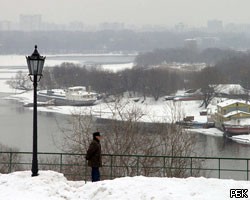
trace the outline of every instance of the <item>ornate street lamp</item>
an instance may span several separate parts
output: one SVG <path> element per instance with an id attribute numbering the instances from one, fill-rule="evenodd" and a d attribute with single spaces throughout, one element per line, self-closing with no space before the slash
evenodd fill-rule
<path id="1" fill-rule="evenodd" d="M 37 149 L 37 84 L 40 80 L 42 76 L 42 72 L 45 60 L 46 57 L 40 56 L 39 52 L 37 50 L 37 45 L 35 45 L 35 49 L 31 56 L 26 56 L 27 63 L 29 71 L 29 75 L 30 79 L 33 83 L 34 88 L 33 103 L 33 150 L 32 163 L 32 167 L 31 172 L 32 170 L 32 176 L 38 176 L 38 168 Z"/>

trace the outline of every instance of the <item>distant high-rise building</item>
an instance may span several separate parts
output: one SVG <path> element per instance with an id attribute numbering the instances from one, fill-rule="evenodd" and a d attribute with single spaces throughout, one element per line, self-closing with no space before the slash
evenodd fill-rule
<path id="1" fill-rule="evenodd" d="M 40 15 L 20 15 L 19 18 L 20 30 L 27 31 L 34 31 L 41 30 L 42 24 L 42 16 Z"/>
<path id="2" fill-rule="evenodd" d="M 120 30 L 124 29 L 124 23 L 101 23 L 100 25 L 100 29 L 105 30 Z"/>
<path id="3" fill-rule="evenodd" d="M 11 22 L 9 21 L 0 21 L 0 30 L 7 31 L 11 30 Z"/>
<path id="4" fill-rule="evenodd" d="M 175 30 L 179 32 L 180 32 L 184 31 L 186 26 L 185 25 L 185 24 L 181 22 L 182 23 L 179 23 L 175 25 Z"/>
<path id="5" fill-rule="evenodd" d="M 194 39 L 185 39 L 184 44 L 186 49 L 188 49 L 188 50 L 193 52 L 197 52 L 198 48 L 198 43 L 197 39 L 193 38 Z"/>
<path id="6" fill-rule="evenodd" d="M 222 21 L 218 20 L 209 20 L 207 23 L 207 27 L 208 31 L 215 32 L 219 32 L 223 30 L 223 25 Z"/>
<path id="7" fill-rule="evenodd" d="M 215 37 L 202 37 L 200 38 L 201 42 L 201 48 L 205 49 L 208 48 L 214 48 L 219 47 L 220 39 L 221 38 Z"/>
<path id="8" fill-rule="evenodd" d="M 72 31 L 80 31 L 84 30 L 84 24 L 82 22 L 76 21 L 74 21 L 70 23 L 68 27 L 69 30 Z"/>

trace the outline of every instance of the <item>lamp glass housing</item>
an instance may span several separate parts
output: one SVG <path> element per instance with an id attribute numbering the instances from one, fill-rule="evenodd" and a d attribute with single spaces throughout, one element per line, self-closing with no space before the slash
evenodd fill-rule
<path id="1" fill-rule="evenodd" d="M 29 75 L 35 75 L 42 76 L 42 73 L 45 60 L 46 57 L 42 56 L 41 57 L 37 50 L 37 46 L 35 46 L 35 49 L 32 55 L 30 56 L 26 56 L 26 59 L 29 71 Z"/>

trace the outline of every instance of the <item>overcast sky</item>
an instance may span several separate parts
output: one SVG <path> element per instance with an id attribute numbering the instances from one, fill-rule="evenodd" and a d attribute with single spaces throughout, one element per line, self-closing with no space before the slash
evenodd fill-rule
<path id="1" fill-rule="evenodd" d="M 7 20 L 18 22 L 20 14 L 27 14 L 32 15 L 41 13 L 43 21 L 48 21 L 58 23 L 68 23 L 71 21 L 81 21 L 86 24 L 95 24 L 105 22 L 123 22 L 127 24 L 132 24 L 141 25 L 145 24 L 168 25 L 173 25 L 182 22 L 188 25 L 195 26 L 205 26 L 208 20 L 218 19 L 223 21 L 224 24 L 232 22 L 235 23 L 250 23 L 250 0 L 39 0 L 0 0 L 0 21 Z"/>

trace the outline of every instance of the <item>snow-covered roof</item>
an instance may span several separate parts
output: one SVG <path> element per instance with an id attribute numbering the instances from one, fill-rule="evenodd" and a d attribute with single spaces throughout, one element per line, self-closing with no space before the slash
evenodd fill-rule
<path id="1" fill-rule="evenodd" d="M 176 96 L 188 96 L 197 94 L 201 94 L 201 89 L 190 89 L 186 90 L 178 90 L 175 95 Z"/>
<path id="2" fill-rule="evenodd" d="M 246 89 L 244 89 L 241 85 L 237 84 L 220 84 L 216 86 L 215 86 L 214 90 L 216 90 L 214 91 L 218 93 L 231 94 L 244 94 L 246 93 Z"/>
<path id="3" fill-rule="evenodd" d="M 250 103 L 243 100 L 231 99 L 229 99 L 227 100 L 217 104 L 217 106 L 221 107 L 225 107 L 229 105 L 231 105 L 237 103 L 241 103 L 250 105 Z"/>
<path id="4" fill-rule="evenodd" d="M 74 87 L 69 87 L 68 90 L 76 91 L 83 90 L 81 91 L 86 91 L 86 87 L 84 86 L 72 86 Z"/>
<path id="5" fill-rule="evenodd" d="M 233 110 L 235 111 L 232 111 L 224 115 L 224 117 L 227 117 L 225 118 L 232 116 L 233 116 L 240 113 L 245 114 L 246 114 L 250 115 L 250 113 L 238 110 Z"/>

